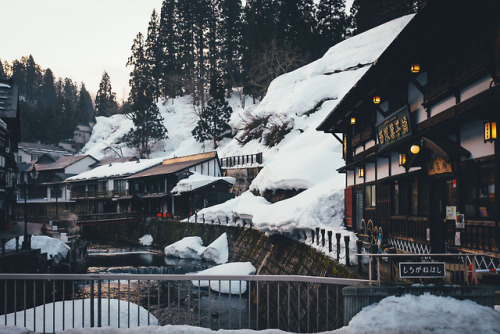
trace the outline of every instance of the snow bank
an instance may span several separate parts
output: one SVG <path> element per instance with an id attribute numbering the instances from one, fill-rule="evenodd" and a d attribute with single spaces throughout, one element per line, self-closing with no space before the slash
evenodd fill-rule
<path id="1" fill-rule="evenodd" d="M 449 297 L 441 297 L 427 294 L 421 296 L 405 295 L 401 297 L 390 296 L 377 303 L 366 307 L 351 320 L 348 326 L 333 332 L 340 334 L 348 334 L 355 333 L 359 334 L 378 333 L 406 333 L 410 334 L 439 333 L 500 333 L 500 313 L 492 309 L 467 300 L 460 301 Z"/>
<path id="2" fill-rule="evenodd" d="M 208 261 L 212 261 L 218 264 L 228 263 L 229 255 L 227 235 L 228 234 L 224 233 L 222 235 L 205 248 L 201 254 L 199 254 L 202 258 Z"/>
<path id="3" fill-rule="evenodd" d="M 53 259 L 54 263 L 58 263 L 66 258 L 71 248 L 63 242 L 58 239 L 47 236 L 31 236 L 31 249 L 40 249 L 42 253 L 47 253 L 47 260 Z M 6 250 L 16 250 L 16 242 L 15 238 L 9 240 L 6 244 Z M 19 236 L 19 245 L 21 246 L 24 240 L 24 236 Z"/>
<path id="4" fill-rule="evenodd" d="M 256 268 L 249 262 L 235 262 L 219 265 L 196 273 L 196 275 L 254 275 L 256 272 Z M 246 292 L 247 286 L 247 281 L 209 281 L 202 281 L 192 281 L 192 284 L 197 287 L 206 287 L 210 286 L 212 290 L 228 294 L 242 294 Z"/>
<path id="5" fill-rule="evenodd" d="M 352 319 L 348 326 L 344 326 L 340 329 L 328 332 L 332 334 L 372 334 L 376 333 L 397 334 L 429 334 L 442 333 L 457 334 L 500 333 L 500 313 L 490 308 L 482 306 L 467 300 L 461 301 L 447 297 L 440 297 L 428 295 L 418 296 L 405 295 L 401 297 L 387 297 L 377 304 L 366 307 Z M 287 332 L 274 329 L 258 331 L 250 330 L 224 330 L 214 331 L 209 329 L 183 325 L 179 326 L 168 325 L 163 327 L 153 326 L 143 327 L 132 329 L 91 328 L 66 330 L 62 333 L 69 334 L 188 334 L 209 334 L 216 333 L 221 334 L 236 333 L 245 334 L 249 333 L 256 334 L 282 334 Z M 0 325 L 0 334 L 28 334 L 28 330 L 18 327 Z M 136 320 L 130 324 L 137 324 Z M 17 323 L 22 323 L 20 318 Z M 37 316 L 42 312 L 37 312 Z"/>
<path id="6" fill-rule="evenodd" d="M 165 247 L 164 252 L 165 256 L 167 256 L 185 259 L 194 259 L 199 260 L 200 258 L 199 252 L 200 253 L 204 252 L 205 247 L 202 246 L 202 239 L 197 236 L 193 236 L 189 237 L 186 237 L 172 244 Z"/>
<path id="7" fill-rule="evenodd" d="M 140 238 L 139 237 L 139 241 L 141 245 L 150 246 L 152 246 L 151 245 L 153 241 L 153 237 L 149 234 L 147 234 Z"/>
<path id="8" fill-rule="evenodd" d="M 68 301 L 64 303 L 64 309 L 62 300 L 55 303 L 47 303 L 45 307 L 39 306 L 34 309 L 33 308 L 26 310 L 26 328 L 33 330 L 36 323 L 36 332 L 43 332 L 43 322 L 45 313 L 45 330 L 48 332 L 53 332 L 53 314 L 55 306 L 55 332 L 59 332 L 63 330 L 63 324 L 62 320 L 63 308 L 65 317 L 64 320 L 66 328 L 72 325 L 73 321 L 76 328 L 87 327 L 81 332 L 88 332 L 90 325 L 90 299 L 76 300 L 74 304 Z M 125 300 L 109 299 L 110 317 L 110 322 L 108 325 L 108 299 L 102 299 L 102 311 L 101 313 L 103 326 L 113 327 L 118 328 L 118 318 L 122 328 L 128 325 L 128 302 Z M 145 309 L 131 302 L 130 307 L 130 327 L 137 327 L 139 318 L 141 326 L 148 325 L 148 319 L 152 325 L 158 325 L 158 320 Z M 24 324 L 24 311 L 7 314 L 7 325 L 13 325 L 16 317 L 17 324 Z M 94 299 L 94 315 L 97 322 L 97 307 L 98 299 Z M 84 316 L 83 327 L 82 324 L 82 306 L 85 311 Z M 5 334 L 11 332 L 4 331 L 0 326 L 0 333 Z M 120 304 L 120 313 L 118 313 L 118 304 Z M 37 317 L 34 319 L 34 312 Z M 74 332 L 80 332 L 75 329 Z M 73 313 L 75 316 L 73 320 Z M 110 330 L 108 327 L 108 334 Z"/>

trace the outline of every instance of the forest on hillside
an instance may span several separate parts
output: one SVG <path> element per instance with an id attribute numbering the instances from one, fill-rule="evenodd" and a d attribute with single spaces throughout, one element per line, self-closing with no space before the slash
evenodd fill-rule
<path id="1" fill-rule="evenodd" d="M 416 11 L 424 5 L 425 0 L 354 0 L 350 14 L 345 13 L 345 0 L 247 0 L 245 4 L 232 0 L 164 0 L 160 12 L 153 11 L 146 34 L 138 33 L 133 42 L 127 64 L 131 69 L 129 84 L 131 88 L 128 101 L 117 102 L 111 86 L 111 78 L 104 72 L 96 95 L 93 99 L 84 83 L 75 83 L 69 78 L 57 78 L 50 68 L 44 69 L 30 55 L 9 63 L 0 59 L 0 78 L 12 79 L 19 87 L 20 96 L 22 140 L 54 143 L 71 137 L 77 123 L 91 121 L 96 116 L 108 116 L 118 113 L 128 114 L 138 128 L 143 124 L 141 138 L 129 137 L 130 145 L 142 146 L 149 136 L 144 134 L 151 127 L 159 136 L 166 136 L 166 132 L 158 128 L 157 110 L 151 106 L 160 98 L 166 99 L 184 95 L 192 95 L 194 105 L 199 106 L 201 120 L 205 109 L 213 108 L 212 119 L 217 118 L 217 112 L 224 109 L 214 109 L 214 105 L 224 106 L 224 96 L 232 93 L 235 87 L 241 88 L 243 93 L 257 100 L 263 97 L 271 81 L 278 76 L 302 66 L 320 57 L 332 46 L 350 36 L 364 31 L 397 17 Z"/>

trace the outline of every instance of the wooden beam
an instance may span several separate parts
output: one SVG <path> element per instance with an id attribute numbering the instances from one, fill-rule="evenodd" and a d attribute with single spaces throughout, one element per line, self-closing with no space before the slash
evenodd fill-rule
<path id="1" fill-rule="evenodd" d="M 343 144 L 343 140 L 338 137 L 336 133 L 332 133 L 333 136 L 342 144 Z"/>

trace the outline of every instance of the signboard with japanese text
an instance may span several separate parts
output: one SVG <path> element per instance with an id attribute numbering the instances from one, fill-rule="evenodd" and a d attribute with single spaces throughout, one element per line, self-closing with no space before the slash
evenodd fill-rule
<path id="1" fill-rule="evenodd" d="M 410 135 L 411 135 L 410 118 L 408 109 L 409 108 L 405 107 L 393 115 L 387 119 L 378 124 L 376 127 L 378 142 L 381 148 L 385 147 L 396 142 L 401 139 Z"/>
<path id="2" fill-rule="evenodd" d="M 442 278 L 446 277 L 445 262 L 399 262 L 399 270 L 400 278 Z"/>
<path id="3" fill-rule="evenodd" d="M 427 163 L 427 167 L 428 175 L 432 175 L 446 173 L 451 173 L 452 171 L 452 164 L 441 157 L 438 156 L 433 160 Z"/>

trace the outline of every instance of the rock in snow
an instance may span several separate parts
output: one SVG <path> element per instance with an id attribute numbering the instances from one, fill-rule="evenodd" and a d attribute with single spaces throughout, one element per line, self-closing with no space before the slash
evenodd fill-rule
<path id="1" fill-rule="evenodd" d="M 199 260 L 202 259 L 215 262 L 219 264 L 226 263 L 229 257 L 228 248 L 227 234 L 224 233 L 207 247 L 202 246 L 202 241 L 200 237 L 186 237 L 168 246 L 166 246 L 164 250 L 165 256 L 187 259 L 195 259 Z"/>
<path id="2" fill-rule="evenodd" d="M 208 261 L 212 261 L 219 264 L 227 263 L 229 256 L 227 236 L 228 234 L 224 233 L 209 245 L 204 250 L 200 255 L 204 259 Z"/>
<path id="3" fill-rule="evenodd" d="M 139 239 L 139 241 L 141 244 L 142 245 L 149 246 L 151 245 L 153 241 L 153 237 L 149 234 L 147 234 L 145 235 Z"/>
<path id="4" fill-rule="evenodd" d="M 202 253 L 204 250 L 206 248 L 202 246 L 202 239 L 197 236 L 193 236 L 189 237 L 186 237 L 172 244 L 165 247 L 164 252 L 165 256 L 175 257 L 185 259 L 201 259 L 199 253 Z"/>
<path id="5" fill-rule="evenodd" d="M 256 272 L 256 268 L 249 262 L 235 262 L 219 265 L 196 273 L 196 275 L 254 275 Z M 194 286 L 206 287 L 210 286 L 212 290 L 228 294 L 242 294 L 246 292 L 247 286 L 247 281 L 221 281 L 217 280 L 211 281 L 201 280 L 199 281 L 192 281 Z"/>

